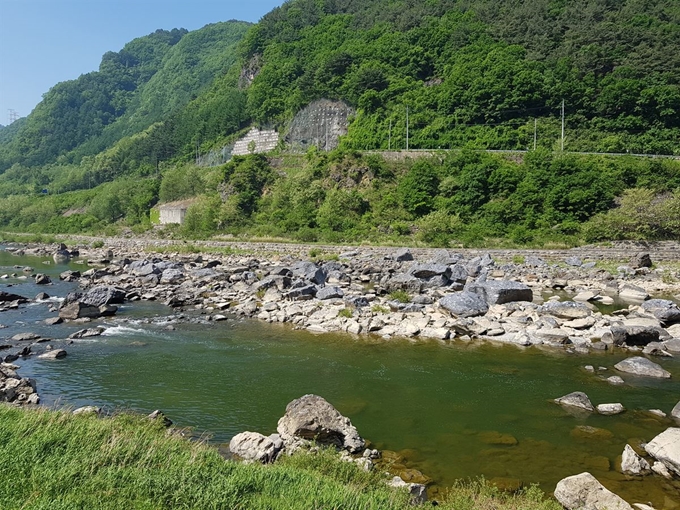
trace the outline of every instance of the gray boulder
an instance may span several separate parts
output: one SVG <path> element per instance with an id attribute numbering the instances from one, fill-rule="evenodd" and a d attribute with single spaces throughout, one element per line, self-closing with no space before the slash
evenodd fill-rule
<path id="1" fill-rule="evenodd" d="M 680 428 L 668 428 L 667 430 L 658 435 L 650 442 L 645 445 L 645 449 L 649 455 L 663 464 L 671 471 L 680 477 Z"/>
<path id="2" fill-rule="evenodd" d="M 61 280 L 69 282 L 76 281 L 81 275 L 80 271 L 74 270 L 68 270 L 61 273 L 60 272 L 59 279 Z"/>
<path id="3" fill-rule="evenodd" d="M 619 297 L 623 300 L 632 302 L 636 303 L 640 303 L 648 299 L 649 299 L 649 295 L 645 289 L 641 287 L 634 285 L 626 283 L 619 290 Z"/>
<path id="4" fill-rule="evenodd" d="M 37 273 L 34 278 L 37 285 L 46 285 L 51 283 L 51 279 L 46 275 L 42 273 Z"/>
<path id="5" fill-rule="evenodd" d="M 581 392 L 573 392 L 562 397 L 555 399 L 555 403 L 563 406 L 575 408 L 582 409 L 589 412 L 594 412 L 595 409 L 589 398 L 585 393 Z"/>
<path id="6" fill-rule="evenodd" d="M 60 359 L 66 357 L 67 353 L 64 349 L 53 349 L 55 350 L 48 351 L 38 356 L 38 359 Z"/>
<path id="7" fill-rule="evenodd" d="M 125 291 L 111 286 L 100 285 L 88 289 L 87 291 L 80 300 L 84 304 L 97 307 L 110 304 L 120 304 L 124 302 L 125 296 Z"/>
<path id="8" fill-rule="evenodd" d="M 342 289 L 336 286 L 327 286 L 318 290 L 316 294 L 316 298 L 320 300 L 324 300 L 341 298 L 345 295 Z"/>
<path id="9" fill-rule="evenodd" d="M 233 437 L 229 444 L 229 449 L 232 453 L 245 460 L 259 462 L 265 464 L 274 462 L 283 448 L 283 441 L 276 435 L 268 437 L 256 432 L 243 432 Z"/>
<path id="10" fill-rule="evenodd" d="M 680 309 L 673 301 L 661 299 L 651 299 L 641 304 L 642 310 L 652 314 L 661 322 L 667 325 L 680 321 Z"/>
<path id="11" fill-rule="evenodd" d="M 184 274 L 182 270 L 178 268 L 172 268 L 172 267 L 163 270 L 161 274 L 160 282 L 164 284 L 174 284 L 179 282 L 184 279 Z"/>
<path id="12" fill-rule="evenodd" d="M 364 449 L 365 443 L 349 419 L 343 416 L 328 402 L 320 396 L 308 394 L 287 404 L 285 415 L 278 422 L 277 430 L 287 449 L 295 450 L 311 441 L 324 445 L 331 445 L 355 453 Z"/>
<path id="13" fill-rule="evenodd" d="M 629 264 L 633 269 L 644 268 L 642 267 L 648 268 L 652 268 L 652 261 L 649 253 L 641 252 L 637 252 L 631 259 Z"/>
<path id="14" fill-rule="evenodd" d="M 451 268 L 445 264 L 431 263 L 427 263 L 425 264 L 417 264 L 410 269 L 409 274 L 420 279 L 428 279 L 434 276 L 444 276 L 448 279 L 451 274 Z"/>
<path id="15" fill-rule="evenodd" d="M 643 357 L 638 356 L 634 357 L 628 358 L 616 364 L 615 367 L 619 371 L 641 376 L 645 376 L 659 378 L 670 378 L 671 374 L 659 365 Z"/>
<path id="16" fill-rule="evenodd" d="M 574 267 L 579 267 L 583 265 L 582 261 L 579 257 L 575 256 L 570 256 L 572 257 L 568 257 L 563 261 L 568 265 Z"/>
<path id="17" fill-rule="evenodd" d="M 460 264 L 457 264 L 450 266 L 451 272 L 448 279 L 457 283 L 465 284 L 469 275 L 468 271 L 464 265 Z"/>
<path id="18" fill-rule="evenodd" d="M 531 302 L 533 299 L 533 292 L 527 285 L 517 282 L 509 280 L 486 280 L 488 281 L 478 282 L 468 286 L 467 290 L 480 296 L 488 305 L 502 304 L 519 301 L 527 301 Z"/>
<path id="19" fill-rule="evenodd" d="M 294 276 L 309 281 L 318 285 L 323 285 L 326 281 L 326 272 L 321 268 L 312 262 L 306 261 L 302 261 L 294 264 L 291 268 L 291 270 Z"/>
<path id="20" fill-rule="evenodd" d="M 394 261 L 401 262 L 410 261 L 414 260 L 413 256 L 408 248 L 400 248 L 393 254 L 392 258 Z"/>
<path id="21" fill-rule="evenodd" d="M 20 303 L 25 303 L 29 301 L 28 298 L 15 294 L 6 292 L 4 291 L 0 291 L 0 302 L 12 302 L 16 301 Z"/>
<path id="22" fill-rule="evenodd" d="M 652 326 L 633 325 L 631 326 L 612 326 L 610 329 L 611 339 L 614 344 L 619 346 L 625 344 L 629 346 L 645 346 L 650 343 L 659 341 L 660 330 Z"/>
<path id="23" fill-rule="evenodd" d="M 139 261 L 134 261 L 130 263 L 126 268 L 136 276 L 147 276 L 153 274 L 161 275 L 161 271 L 156 265 L 149 261 L 145 260 Z"/>
<path id="24" fill-rule="evenodd" d="M 439 306 L 447 311 L 452 315 L 458 317 L 469 317 L 480 316 L 486 314 L 489 308 L 485 300 L 477 294 L 467 291 L 463 291 L 447 295 L 439 300 Z"/>
<path id="25" fill-rule="evenodd" d="M 557 484 L 554 495 L 560 504 L 568 510 L 634 510 L 631 506 L 618 496 L 605 488 L 594 476 L 587 472 L 572 476 L 563 479 Z"/>
<path id="26" fill-rule="evenodd" d="M 626 444 L 622 453 L 621 468 L 622 473 L 637 476 L 647 474 L 651 472 L 651 468 L 648 462 L 636 453 L 630 445 Z"/>
<path id="27" fill-rule="evenodd" d="M 578 319 L 590 316 L 592 313 L 591 309 L 583 303 L 579 303 L 571 301 L 550 301 L 542 306 L 538 311 L 552 315 L 555 317 L 566 319 Z"/>
<path id="28" fill-rule="evenodd" d="M 307 300 L 311 299 L 316 295 L 317 291 L 317 287 L 314 285 L 305 285 L 303 286 L 295 287 L 288 291 L 283 294 L 283 298 L 294 300 Z"/>
<path id="29" fill-rule="evenodd" d="M 422 281 L 416 277 L 406 274 L 398 274 L 386 281 L 385 287 L 389 293 L 390 292 L 400 290 L 415 294 L 420 293 L 422 288 Z"/>
<path id="30" fill-rule="evenodd" d="M 73 320 L 81 318 L 96 318 L 100 317 L 100 312 L 99 307 L 86 304 L 79 301 L 75 301 L 68 304 L 59 309 L 59 316 L 63 319 Z"/>

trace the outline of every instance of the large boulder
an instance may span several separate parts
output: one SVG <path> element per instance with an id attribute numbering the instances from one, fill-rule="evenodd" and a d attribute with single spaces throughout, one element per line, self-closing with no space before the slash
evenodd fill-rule
<path id="1" fill-rule="evenodd" d="M 75 301 L 65 305 L 59 309 L 59 316 L 63 319 L 73 320 L 83 318 L 97 318 L 101 316 L 101 314 L 98 306 L 89 305 L 79 301 Z"/>
<path id="2" fill-rule="evenodd" d="M 301 261 L 294 264 L 291 268 L 291 270 L 294 276 L 309 281 L 318 285 L 324 285 L 326 281 L 326 272 L 314 263 L 307 261 Z"/>
<path id="3" fill-rule="evenodd" d="M 558 502 L 568 510 L 634 510 L 631 506 L 618 496 L 605 488 L 594 476 L 587 472 L 562 479 L 557 485 L 554 494 Z"/>
<path id="4" fill-rule="evenodd" d="M 680 321 L 680 309 L 673 301 L 661 299 L 651 299 L 644 302 L 641 306 L 642 310 L 643 310 L 654 315 L 658 320 L 667 325 Z"/>
<path id="5" fill-rule="evenodd" d="M 324 445 L 331 445 L 354 453 L 363 450 L 365 446 L 365 442 L 347 417 L 342 416 L 332 405 L 320 396 L 308 394 L 287 404 L 285 415 L 278 422 L 277 430 L 287 449 L 294 450 L 311 441 Z"/>
<path id="6" fill-rule="evenodd" d="M 265 464 L 274 462 L 283 448 L 283 443 L 278 435 L 273 435 L 268 437 L 256 432 L 243 432 L 233 437 L 229 444 L 229 449 L 232 453 L 245 460 L 259 462 Z"/>
<path id="7" fill-rule="evenodd" d="M 467 291 L 463 291 L 450 294 L 444 297 L 439 300 L 439 306 L 447 311 L 452 315 L 458 317 L 471 317 L 485 315 L 488 311 L 489 307 L 485 300 L 477 294 Z"/>
<path id="8" fill-rule="evenodd" d="M 316 294 L 316 298 L 320 300 L 324 300 L 341 298 L 345 295 L 342 289 L 336 286 L 327 286 L 318 290 Z"/>
<path id="9" fill-rule="evenodd" d="M 652 342 L 658 342 L 660 335 L 660 329 L 653 326 L 637 325 L 630 325 L 626 326 L 611 326 L 610 330 L 611 334 L 611 339 L 614 344 L 619 346 L 625 344 L 629 346 L 645 346 Z"/>
<path id="10" fill-rule="evenodd" d="M 417 264 L 412 267 L 409 272 L 414 277 L 421 279 L 428 279 L 434 276 L 444 276 L 447 280 L 451 274 L 451 269 L 448 265 L 436 263 L 427 263 L 425 264 Z"/>
<path id="11" fill-rule="evenodd" d="M 555 317 L 566 319 L 578 319 L 585 318 L 591 315 L 592 313 L 591 309 L 585 304 L 571 301 L 550 301 L 542 306 L 539 310 L 544 313 L 552 315 Z"/>
<path id="12" fill-rule="evenodd" d="M 637 356 L 623 360 L 615 365 L 616 369 L 622 372 L 630 373 L 635 375 L 662 378 L 670 378 L 671 374 L 659 365 L 643 357 Z"/>
<path id="13" fill-rule="evenodd" d="M 589 398 L 585 393 L 581 392 L 573 392 L 562 397 L 553 400 L 558 404 L 563 406 L 581 409 L 590 412 L 594 412 L 595 409 Z"/>
<path id="14" fill-rule="evenodd" d="M 127 265 L 127 269 L 135 275 L 138 276 L 148 276 L 152 274 L 160 275 L 161 271 L 155 264 L 150 261 L 144 260 L 134 261 Z"/>
<path id="15" fill-rule="evenodd" d="M 422 288 L 422 281 L 416 277 L 406 274 L 397 274 L 386 282 L 385 286 L 388 292 L 401 291 L 405 291 L 414 294 L 420 293 Z"/>
<path id="16" fill-rule="evenodd" d="M 680 477 L 680 428 L 675 428 L 671 427 L 657 436 L 650 442 L 645 445 L 645 449 L 649 455 L 663 464 L 671 471 Z"/>
<path id="17" fill-rule="evenodd" d="M 649 253 L 642 252 L 638 252 L 632 257 L 629 264 L 631 268 L 636 269 L 645 267 L 646 268 L 651 268 L 653 264 Z"/>
<path id="18" fill-rule="evenodd" d="M 468 287 L 467 290 L 479 295 L 488 305 L 501 304 L 518 301 L 527 301 L 531 302 L 533 299 L 533 292 L 528 286 L 519 282 L 508 280 L 489 280 L 481 282 L 476 282 Z"/>
<path id="19" fill-rule="evenodd" d="M 80 300 L 83 304 L 99 307 L 103 305 L 114 304 L 120 304 L 124 302 L 125 296 L 125 291 L 114 287 L 102 285 L 98 285 L 87 290 L 87 291 Z"/>
<path id="20" fill-rule="evenodd" d="M 635 303 L 640 303 L 648 299 L 649 299 L 649 295 L 645 289 L 641 287 L 632 284 L 626 283 L 620 287 L 619 292 L 619 297 L 623 300 Z"/>

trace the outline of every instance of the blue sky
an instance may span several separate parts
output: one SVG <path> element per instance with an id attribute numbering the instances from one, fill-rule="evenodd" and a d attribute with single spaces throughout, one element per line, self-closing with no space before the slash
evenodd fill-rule
<path id="1" fill-rule="evenodd" d="M 82 74 L 97 70 L 102 56 L 106 51 L 119 51 L 128 41 L 160 29 L 184 28 L 194 30 L 211 23 L 233 19 L 256 22 L 265 14 L 275 7 L 282 4 L 283 0 L 28 0 L 0 0 L 0 124 L 8 125 L 8 110 L 13 109 L 21 116 L 27 116 L 51 87 L 59 82 L 76 78 Z"/>

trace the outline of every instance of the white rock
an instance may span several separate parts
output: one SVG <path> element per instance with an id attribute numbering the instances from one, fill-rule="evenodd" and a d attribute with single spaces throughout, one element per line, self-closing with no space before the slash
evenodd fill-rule
<path id="1" fill-rule="evenodd" d="M 620 403 L 607 403 L 603 404 L 598 404 L 597 409 L 598 413 L 604 415 L 614 415 L 619 414 L 625 411 L 624 406 Z"/>
<path id="2" fill-rule="evenodd" d="M 630 445 L 626 444 L 626 445 L 622 454 L 621 469 L 624 474 L 635 475 L 642 475 L 647 474 L 652 470 L 648 462 L 634 451 Z"/>
<path id="3" fill-rule="evenodd" d="M 558 502 L 568 510 L 632 510 L 631 506 L 618 496 L 605 488 L 594 476 L 587 472 L 565 478 L 558 483 L 554 492 L 554 495 Z"/>
<path id="4" fill-rule="evenodd" d="M 663 463 L 671 471 L 675 472 L 675 474 L 680 475 L 680 428 L 671 427 L 657 436 L 650 442 L 645 445 L 645 450 L 655 459 Z"/>

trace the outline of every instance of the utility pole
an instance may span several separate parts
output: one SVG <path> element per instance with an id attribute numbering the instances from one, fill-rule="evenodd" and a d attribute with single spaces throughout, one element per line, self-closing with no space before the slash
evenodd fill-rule
<path id="1" fill-rule="evenodd" d="M 407 105 L 406 110 L 406 151 L 410 150 L 409 149 L 409 109 Z"/>
<path id="2" fill-rule="evenodd" d="M 392 122 L 391 117 L 389 121 L 388 140 L 388 151 L 391 151 L 391 134 Z"/>
<path id="3" fill-rule="evenodd" d="M 562 102 L 561 113 L 562 120 L 561 125 L 561 150 L 563 153 L 564 149 L 565 127 L 565 103 L 564 98 Z"/>
<path id="4" fill-rule="evenodd" d="M 17 111 L 13 109 L 8 109 L 8 125 L 19 119 L 19 115 Z"/>
<path id="5" fill-rule="evenodd" d="M 537 120 L 535 117 L 534 122 L 534 137 L 533 150 L 535 151 L 537 147 Z"/>

